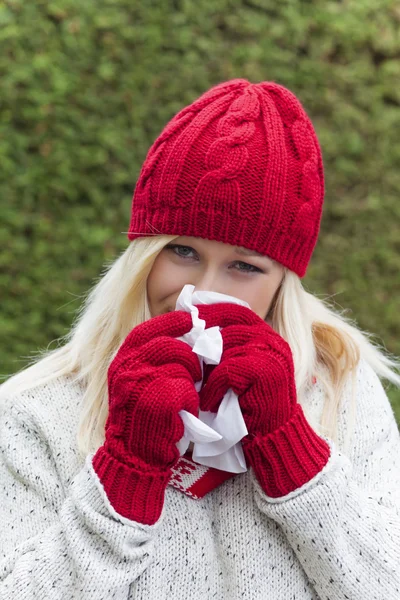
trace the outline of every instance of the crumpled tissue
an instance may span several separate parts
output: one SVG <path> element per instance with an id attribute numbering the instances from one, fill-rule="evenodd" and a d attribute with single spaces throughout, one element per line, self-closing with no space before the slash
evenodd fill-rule
<path id="1" fill-rule="evenodd" d="M 177 445 L 181 455 L 185 453 L 191 441 L 194 443 L 192 457 L 195 462 L 207 466 L 234 473 L 241 473 L 247 471 L 245 459 L 240 441 L 248 432 L 241 412 L 237 395 L 232 390 L 228 390 L 221 402 L 217 413 L 200 410 L 198 418 L 184 410 L 179 412 L 184 424 L 184 435 Z M 187 342 L 199 357 L 203 374 L 203 364 L 219 364 L 223 347 L 223 340 L 218 326 L 205 329 L 206 322 L 199 318 L 199 310 L 193 305 L 230 302 L 250 308 L 248 303 L 232 296 L 214 292 L 204 291 L 194 291 L 195 287 L 191 285 L 185 285 L 177 300 L 175 310 L 182 310 L 191 313 L 193 324 L 191 331 L 177 339 Z M 201 389 L 202 381 L 198 381 L 195 385 L 197 392 Z"/>

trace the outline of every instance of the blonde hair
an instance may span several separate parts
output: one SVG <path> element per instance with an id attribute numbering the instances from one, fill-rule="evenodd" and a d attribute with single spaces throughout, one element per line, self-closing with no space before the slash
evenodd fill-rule
<path id="1" fill-rule="evenodd" d="M 120 345 L 133 328 L 151 317 L 147 300 L 146 283 L 154 261 L 163 247 L 179 236 L 158 235 L 134 240 L 117 260 L 106 267 L 85 300 L 69 333 L 59 340 L 61 347 L 40 352 L 28 367 L 13 376 L 0 387 L 0 399 L 47 382 L 57 377 L 69 375 L 75 381 L 83 384 L 84 393 L 78 433 L 78 446 L 83 455 L 103 444 L 105 423 L 108 413 L 107 370 Z M 312 378 L 316 376 L 324 388 L 326 399 L 319 430 L 335 439 L 338 411 L 344 385 L 350 372 L 354 372 L 361 355 L 379 375 L 400 386 L 400 376 L 394 371 L 400 364 L 370 340 L 370 334 L 360 331 L 348 318 L 336 311 L 324 301 L 306 291 L 297 275 L 286 269 L 268 316 L 273 328 L 289 343 L 293 353 L 297 391 L 301 402 Z"/>

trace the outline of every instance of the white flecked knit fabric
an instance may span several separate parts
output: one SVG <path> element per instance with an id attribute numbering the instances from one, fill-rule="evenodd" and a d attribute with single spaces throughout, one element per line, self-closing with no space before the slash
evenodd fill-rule
<path id="1" fill-rule="evenodd" d="M 82 390 L 68 378 L 59 379 L 2 402 L 0 422 L 0 600 L 139 599 L 164 600 L 248 599 L 277 600 L 400 600 L 400 438 L 390 405 L 380 382 L 368 365 L 360 363 L 357 374 L 357 418 L 351 446 L 347 456 L 340 451 L 346 428 L 350 387 L 346 389 L 339 425 L 339 438 L 326 469 L 302 489 L 278 501 L 269 499 L 263 494 L 251 470 L 230 479 L 201 499 L 195 500 L 170 485 L 167 489 L 163 514 L 154 526 L 145 526 L 119 517 L 110 506 L 91 468 L 90 457 L 85 461 L 77 456 L 75 436 Z M 305 411 L 312 423 L 322 409 L 323 395 L 317 381 L 306 400 Z"/>

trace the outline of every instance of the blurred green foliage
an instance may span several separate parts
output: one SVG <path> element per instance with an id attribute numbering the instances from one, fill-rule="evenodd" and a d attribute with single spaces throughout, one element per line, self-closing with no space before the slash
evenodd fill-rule
<path id="1" fill-rule="evenodd" d="M 326 206 L 320 240 L 304 284 L 320 296 L 329 296 L 341 307 L 348 308 L 361 327 L 378 335 L 389 351 L 400 355 L 399 295 L 400 291 L 400 85 L 400 8 L 398 2 L 386 0 L 360 0 L 353 2 L 298 0 L 145 0 L 56 0 L 9 0 L 0 2 L 0 64 L 1 98 L 0 172 L 1 226 L 0 282 L 2 287 L 0 358 L 2 375 L 21 369 L 31 354 L 67 332 L 84 293 L 99 275 L 103 264 L 115 258 L 126 246 L 132 190 L 148 148 L 168 119 L 210 86 L 228 78 L 243 77 L 253 81 L 274 80 L 292 89 L 301 99 L 316 126 L 324 152 L 326 171 Z M 390 396 L 400 419 L 400 392 L 391 389 Z"/>

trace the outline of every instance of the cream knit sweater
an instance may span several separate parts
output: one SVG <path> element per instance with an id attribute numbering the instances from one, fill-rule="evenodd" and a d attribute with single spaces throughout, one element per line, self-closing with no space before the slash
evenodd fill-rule
<path id="1" fill-rule="evenodd" d="M 357 410 L 354 432 L 347 455 L 342 450 L 349 419 L 350 381 L 347 387 L 339 422 L 338 445 L 331 443 L 332 455 L 324 471 L 300 490 L 276 501 L 266 497 L 250 471 L 228 480 L 201 499 L 195 500 L 170 485 L 167 489 L 163 514 L 154 526 L 146 526 L 122 518 L 111 508 L 91 467 L 90 457 L 84 460 L 79 457 L 75 439 L 82 389 L 66 376 L 3 401 L 0 418 L 0 600 L 139 599 L 164 600 L 210 599 L 317 600 L 400 600 L 400 438 L 391 407 L 380 382 L 369 366 L 361 362 L 357 372 Z M 323 394 L 317 381 L 303 405 L 311 424 L 317 421 L 322 410 Z"/>

